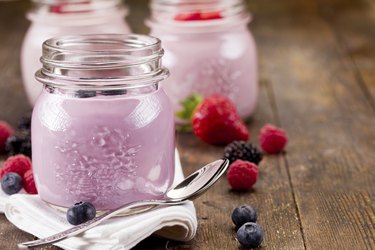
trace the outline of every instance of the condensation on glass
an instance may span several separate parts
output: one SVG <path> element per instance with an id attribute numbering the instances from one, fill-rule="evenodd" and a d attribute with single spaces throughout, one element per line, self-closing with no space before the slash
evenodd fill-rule
<path id="1" fill-rule="evenodd" d="M 42 83 L 43 89 L 35 104 L 32 119 L 32 159 L 36 185 L 41 199 L 51 204 L 62 207 L 69 207 L 80 201 L 92 202 L 98 210 L 112 209 L 129 202 L 145 199 L 156 199 L 161 197 L 173 182 L 174 172 L 174 162 L 175 138 L 173 109 L 169 99 L 160 84 L 168 76 L 168 70 L 161 65 L 161 58 L 164 52 L 159 39 L 144 35 L 111 35 L 68 36 L 47 40 L 43 45 L 42 67 L 36 74 L 36 79 Z"/>

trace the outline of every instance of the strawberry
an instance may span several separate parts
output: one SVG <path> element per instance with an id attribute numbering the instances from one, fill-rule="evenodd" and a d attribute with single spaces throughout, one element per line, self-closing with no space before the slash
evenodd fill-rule
<path id="1" fill-rule="evenodd" d="M 24 155 L 20 154 L 17 155 L 13 156 L 12 156 L 7 159 L 3 164 L 2 168 L 0 172 L 0 178 L 1 178 L 6 174 L 10 172 L 13 172 L 18 174 L 22 177 L 26 171 L 30 170 L 32 166 L 30 158 Z"/>
<path id="2" fill-rule="evenodd" d="M 7 123 L 3 121 L 0 121 L 0 153 L 1 153 L 5 151 L 5 147 L 7 139 L 14 134 L 14 132 L 11 126 Z"/>
<path id="3" fill-rule="evenodd" d="M 193 114 L 192 123 L 193 131 L 196 136 L 207 143 L 215 145 L 226 145 L 236 140 L 242 140 L 247 141 L 249 137 L 249 132 L 247 128 L 240 118 L 233 103 L 226 97 L 221 95 L 211 95 L 213 96 L 206 97 L 196 108 Z"/>
<path id="4" fill-rule="evenodd" d="M 30 169 L 24 173 L 23 178 L 23 187 L 26 192 L 30 194 L 38 194 L 35 184 L 34 177 L 33 178 L 33 173 L 32 169 Z"/>

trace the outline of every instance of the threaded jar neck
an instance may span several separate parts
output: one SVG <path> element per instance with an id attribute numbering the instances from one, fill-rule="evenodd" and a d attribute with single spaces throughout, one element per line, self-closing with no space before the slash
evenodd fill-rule
<path id="1" fill-rule="evenodd" d="M 217 27 L 229 24 L 237 23 L 243 21 L 248 23 L 249 17 L 244 2 L 241 0 L 151 0 L 150 6 L 151 8 L 151 16 L 147 23 L 151 26 L 165 26 L 187 28 L 202 28 Z"/>
<path id="2" fill-rule="evenodd" d="M 43 43 L 43 51 L 41 59 L 43 66 L 36 74 L 36 79 L 46 85 L 63 88 L 88 89 L 102 89 L 135 88 L 156 84 L 168 76 L 168 70 L 162 67 L 161 60 L 164 53 L 159 39 L 150 36 L 133 34 L 121 35 L 123 34 L 101 34 L 97 35 L 65 36 L 49 39 Z"/>

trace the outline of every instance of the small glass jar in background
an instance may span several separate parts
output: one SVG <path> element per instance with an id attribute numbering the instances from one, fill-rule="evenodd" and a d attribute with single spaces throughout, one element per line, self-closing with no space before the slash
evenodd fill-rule
<path id="1" fill-rule="evenodd" d="M 257 55 L 255 42 L 247 26 L 251 19 L 242 0 L 182 0 L 178 1 L 172 0 L 151 0 L 151 17 L 146 23 L 151 29 L 151 35 L 160 38 L 163 42 L 165 53 L 163 63 L 171 72 L 170 76 L 163 84 L 173 104 L 176 111 L 181 109 L 180 102 L 195 92 L 205 96 L 213 94 L 222 94 L 230 98 L 236 106 L 241 117 L 246 118 L 252 114 L 257 103 L 258 91 Z"/>
<path id="2" fill-rule="evenodd" d="M 44 87 L 35 104 L 32 119 L 32 155 L 34 176 L 39 195 L 47 203 L 61 207 L 69 207 L 80 201 L 89 201 L 99 210 L 113 209 L 126 203 L 138 200 L 161 198 L 173 182 L 174 174 L 175 135 L 173 109 L 169 99 L 159 83 L 168 76 L 168 70 L 161 66 L 161 58 L 164 52 L 159 39 L 143 35 L 111 35 L 100 35 L 67 36 L 48 40 L 43 44 L 42 68 L 35 74 L 38 81 L 42 82 Z"/>
<path id="3" fill-rule="evenodd" d="M 34 74 L 41 66 L 40 62 L 42 43 L 46 40 L 52 37 L 64 35 L 96 34 L 105 33 L 118 33 L 122 34 L 130 33 L 130 29 L 125 20 L 127 9 L 123 4 L 121 0 L 33 0 L 33 7 L 27 16 L 31 24 L 24 38 L 21 55 L 21 65 L 23 82 L 29 101 L 33 106 L 42 88 L 35 80 Z"/>

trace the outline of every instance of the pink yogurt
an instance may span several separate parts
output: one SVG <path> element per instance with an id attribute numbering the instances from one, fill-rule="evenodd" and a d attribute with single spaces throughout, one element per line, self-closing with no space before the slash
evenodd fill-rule
<path id="1" fill-rule="evenodd" d="M 174 172 L 174 120 L 173 109 L 168 98 L 163 89 L 158 87 L 158 79 L 144 79 L 152 82 L 140 84 L 135 81 L 127 80 L 128 75 L 123 76 L 127 85 L 119 89 L 120 83 L 110 83 L 118 89 L 103 90 L 107 87 L 108 82 L 95 82 L 96 90 L 70 89 L 71 85 L 67 86 L 57 86 L 60 76 L 56 73 L 55 84 L 48 78 L 43 79 L 45 73 L 43 68 L 37 75 L 38 79 L 43 82 L 45 86 L 35 105 L 32 120 L 32 150 L 34 174 L 37 187 L 40 197 L 45 201 L 51 204 L 63 207 L 69 207 L 80 201 L 87 201 L 93 203 L 97 210 L 112 209 L 129 202 L 146 199 L 156 199 L 161 197 L 173 182 Z M 127 36 L 115 35 L 109 35 L 104 38 L 108 41 L 122 39 L 130 42 L 147 38 L 147 36 L 131 35 Z M 159 40 L 152 38 L 144 43 L 156 43 L 160 44 Z M 132 72 L 143 78 L 139 70 Z M 64 42 L 64 37 L 56 40 Z M 125 62 L 124 67 L 128 66 L 129 62 Z M 94 79 L 98 77 L 97 70 Z"/>
<path id="2" fill-rule="evenodd" d="M 220 94 L 227 96 L 235 105 L 242 119 L 251 116 L 255 109 L 258 96 L 258 74 L 256 45 L 252 35 L 247 26 L 250 19 L 241 0 L 231 0 L 205 1 L 199 2 L 187 0 L 180 4 L 172 0 L 156 1 L 151 1 L 152 16 L 147 22 L 151 29 L 150 35 L 161 38 L 165 52 L 163 63 L 171 72 L 170 77 L 162 83 L 174 106 L 175 111 L 182 109 L 179 103 L 194 93 L 206 96 Z M 186 13 L 204 13 L 206 12 L 215 13 L 215 18 L 206 20 L 190 20 L 176 21 L 177 16 Z"/>

